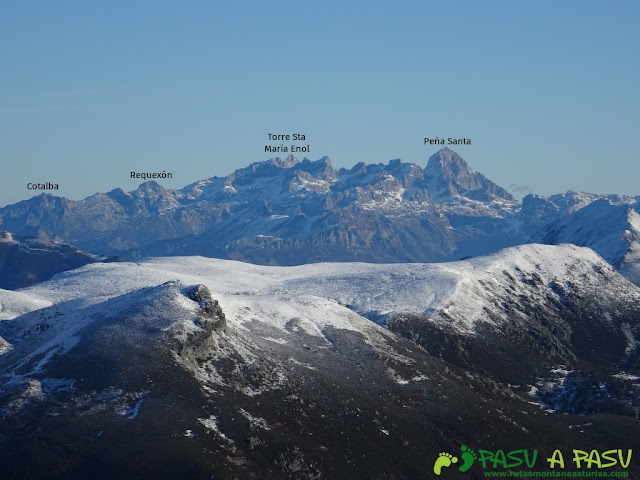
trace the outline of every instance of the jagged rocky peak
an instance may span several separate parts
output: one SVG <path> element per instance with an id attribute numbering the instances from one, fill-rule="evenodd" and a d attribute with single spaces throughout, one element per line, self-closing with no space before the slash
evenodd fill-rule
<path id="1" fill-rule="evenodd" d="M 293 155 L 291 154 L 284 159 L 282 159 L 279 157 L 273 158 L 269 160 L 270 164 L 280 168 L 290 168 L 296 165 L 301 162 Z"/>
<path id="2" fill-rule="evenodd" d="M 308 157 L 304 157 L 302 161 L 302 163 L 307 163 L 320 166 L 333 168 L 332 167 L 332 163 L 329 156 L 324 156 L 319 159 L 315 161 L 310 160 Z"/>
<path id="3" fill-rule="evenodd" d="M 119 203 L 127 202 L 131 200 L 132 197 L 130 193 L 125 192 L 122 188 L 116 188 L 106 193 L 106 196 Z"/>
<path id="4" fill-rule="evenodd" d="M 289 155 L 284 159 L 277 157 L 267 160 L 253 163 L 247 167 L 236 170 L 230 175 L 226 177 L 226 180 L 234 185 L 242 185 L 253 182 L 257 179 L 271 177 L 290 178 L 300 172 L 305 172 L 316 178 L 327 180 L 335 180 L 336 176 L 329 157 L 325 156 L 316 161 L 312 161 L 306 157 L 301 161 L 293 155 Z"/>
<path id="5" fill-rule="evenodd" d="M 486 200 L 492 197 L 498 197 L 506 200 L 515 201 L 514 197 L 504 189 L 489 180 L 481 174 L 471 169 L 463 158 L 451 149 L 444 147 L 429 158 L 425 172 L 427 181 L 430 187 L 431 193 L 440 196 L 460 195 L 479 200 Z"/>
<path id="6" fill-rule="evenodd" d="M 151 194 L 158 194 L 162 195 L 167 191 L 160 184 L 153 180 L 152 180 L 141 183 L 135 192 L 140 196 L 145 196 Z"/>
<path id="7" fill-rule="evenodd" d="M 350 170 L 347 170 L 351 173 L 359 173 L 363 174 L 367 173 L 367 164 L 364 162 L 359 162 L 353 166 Z"/>
<path id="8" fill-rule="evenodd" d="M 294 166 L 287 177 L 289 179 L 288 186 L 289 191 L 301 190 L 302 189 L 319 194 L 327 193 L 332 185 L 339 181 L 328 157 L 322 157 L 321 159 L 314 161 L 304 158 L 302 162 Z"/>
<path id="9" fill-rule="evenodd" d="M 277 157 L 262 161 L 253 163 L 246 167 L 234 171 L 229 177 L 233 177 L 233 183 L 243 184 L 250 183 L 257 178 L 264 178 L 268 177 L 279 176 L 282 174 L 282 170 L 290 169 L 301 163 L 295 156 L 290 154 L 284 159 Z"/>
<path id="10" fill-rule="evenodd" d="M 468 166 L 468 165 L 464 159 L 454 151 L 446 147 L 444 147 L 429 158 L 427 165 L 427 173 L 440 174 L 446 177 L 459 177 L 462 172 L 469 174 L 475 173 Z"/>
<path id="11" fill-rule="evenodd" d="M 226 318 L 217 300 L 213 299 L 209 289 L 204 285 L 200 284 L 195 286 L 186 288 L 184 292 L 188 298 L 198 303 L 198 316 L 205 320 L 199 324 L 205 329 L 211 331 L 222 331 L 226 329 Z"/>
<path id="12" fill-rule="evenodd" d="M 309 173 L 313 176 L 322 180 L 334 182 L 337 180 L 336 173 L 328 156 L 324 156 L 314 162 L 305 157 L 301 163 L 303 170 Z"/>
<path id="13" fill-rule="evenodd" d="M 147 217 L 157 215 L 164 211 L 178 206 L 175 196 L 176 192 L 171 190 L 167 190 L 161 185 L 155 181 L 151 180 L 140 184 L 138 188 L 131 193 L 131 198 L 126 194 L 114 200 L 121 206 L 128 210 L 130 214 L 141 217 Z M 108 197 L 113 200 L 113 197 Z"/>

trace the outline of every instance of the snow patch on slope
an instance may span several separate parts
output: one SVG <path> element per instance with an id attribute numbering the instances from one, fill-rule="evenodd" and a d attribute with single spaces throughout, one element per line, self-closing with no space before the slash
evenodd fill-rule
<path id="1" fill-rule="evenodd" d="M 50 306 L 53 302 L 46 300 L 40 299 L 21 292 L 5 290 L 0 289 L 0 320 L 6 320 L 11 319 L 32 311 Z"/>

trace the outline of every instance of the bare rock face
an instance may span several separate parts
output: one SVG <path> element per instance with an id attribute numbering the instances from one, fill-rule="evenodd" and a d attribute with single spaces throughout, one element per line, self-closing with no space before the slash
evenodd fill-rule
<path id="1" fill-rule="evenodd" d="M 185 292 L 188 298 L 199 303 L 207 300 L 211 300 L 211 295 L 209 290 L 205 285 L 200 284 L 190 289 Z"/>
<path id="2" fill-rule="evenodd" d="M 430 157 L 426 169 L 426 174 L 431 193 L 436 197 L 444 197 L 452 195 L 459 195 L 478 200 L 488 200 L 493 196 L 514 202 L 514 197 L 505 190 L 489 180 L 481 174 L 471 169 L 462 157 L 452 150 L 445 147 Z"/>
<path id="3" fill-rule="evenodd" d="M 203 319 L 197 324 L 210 333 L 214 331 L 218 332 L 226 330 L 226 319 L 224 314 L 217 301 L 212 298 L 209 289 L 204 285 L 201 284 L 186 290 L 185 294 L 190 299 L 198 303 L 199 307 L 198 316 Z"/>

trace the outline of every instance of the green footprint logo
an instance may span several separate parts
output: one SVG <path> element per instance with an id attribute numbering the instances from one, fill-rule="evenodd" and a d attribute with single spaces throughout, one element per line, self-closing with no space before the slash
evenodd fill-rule
<path id="1" fill-rule="evenodd" d="M 461 445 L 461 449 L 463 453 L 460 456 L 463 462 L 459 469 L 460 472 L 464 472 L 468 471 L 476 460 L 477 456 L 474 450 L 470 449 L 465 445 Z"/>
<path id="2" fill-rule="evenodd" d="M 436 475 L 441 475 L 442 468 L 451 466 L 452 463 L 457 463 L 459 459 L 446 452 L 440 452 L 438 458 L 434 464 L 433 470 Z"/>

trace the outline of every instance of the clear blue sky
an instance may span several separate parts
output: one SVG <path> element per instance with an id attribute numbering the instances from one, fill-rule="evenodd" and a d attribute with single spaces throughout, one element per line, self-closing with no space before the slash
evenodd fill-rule
<path id="1" fill-rule="evenodd" d="M 129 171 L 171 171 L 174 179 L 160 183 L 176 189 L 202 178 L 225 175 L 252 162 L 266 159 L 267 133 L 303 132 L 308 136 L 312 160 L 328 154 L 337 168 L 361 162 L 378 163 L 397 158 L 423 165 L 436 148 L 423 146 L 424 136 L 470 137 L 473 145 L 456 148 L 472 167 L 516 194 L 531 191 L 545 195 L 571 190 L 639 194 L 640 1 L 360 2 L 62 1 L 0 1 L 0 206 L 33 196 L 26 188 L 27 181 L 50 181 L 60 184 L 59 194 L 75 199 L 117 187 L 132 190 L 141 182 L 129 179 Z"/>

